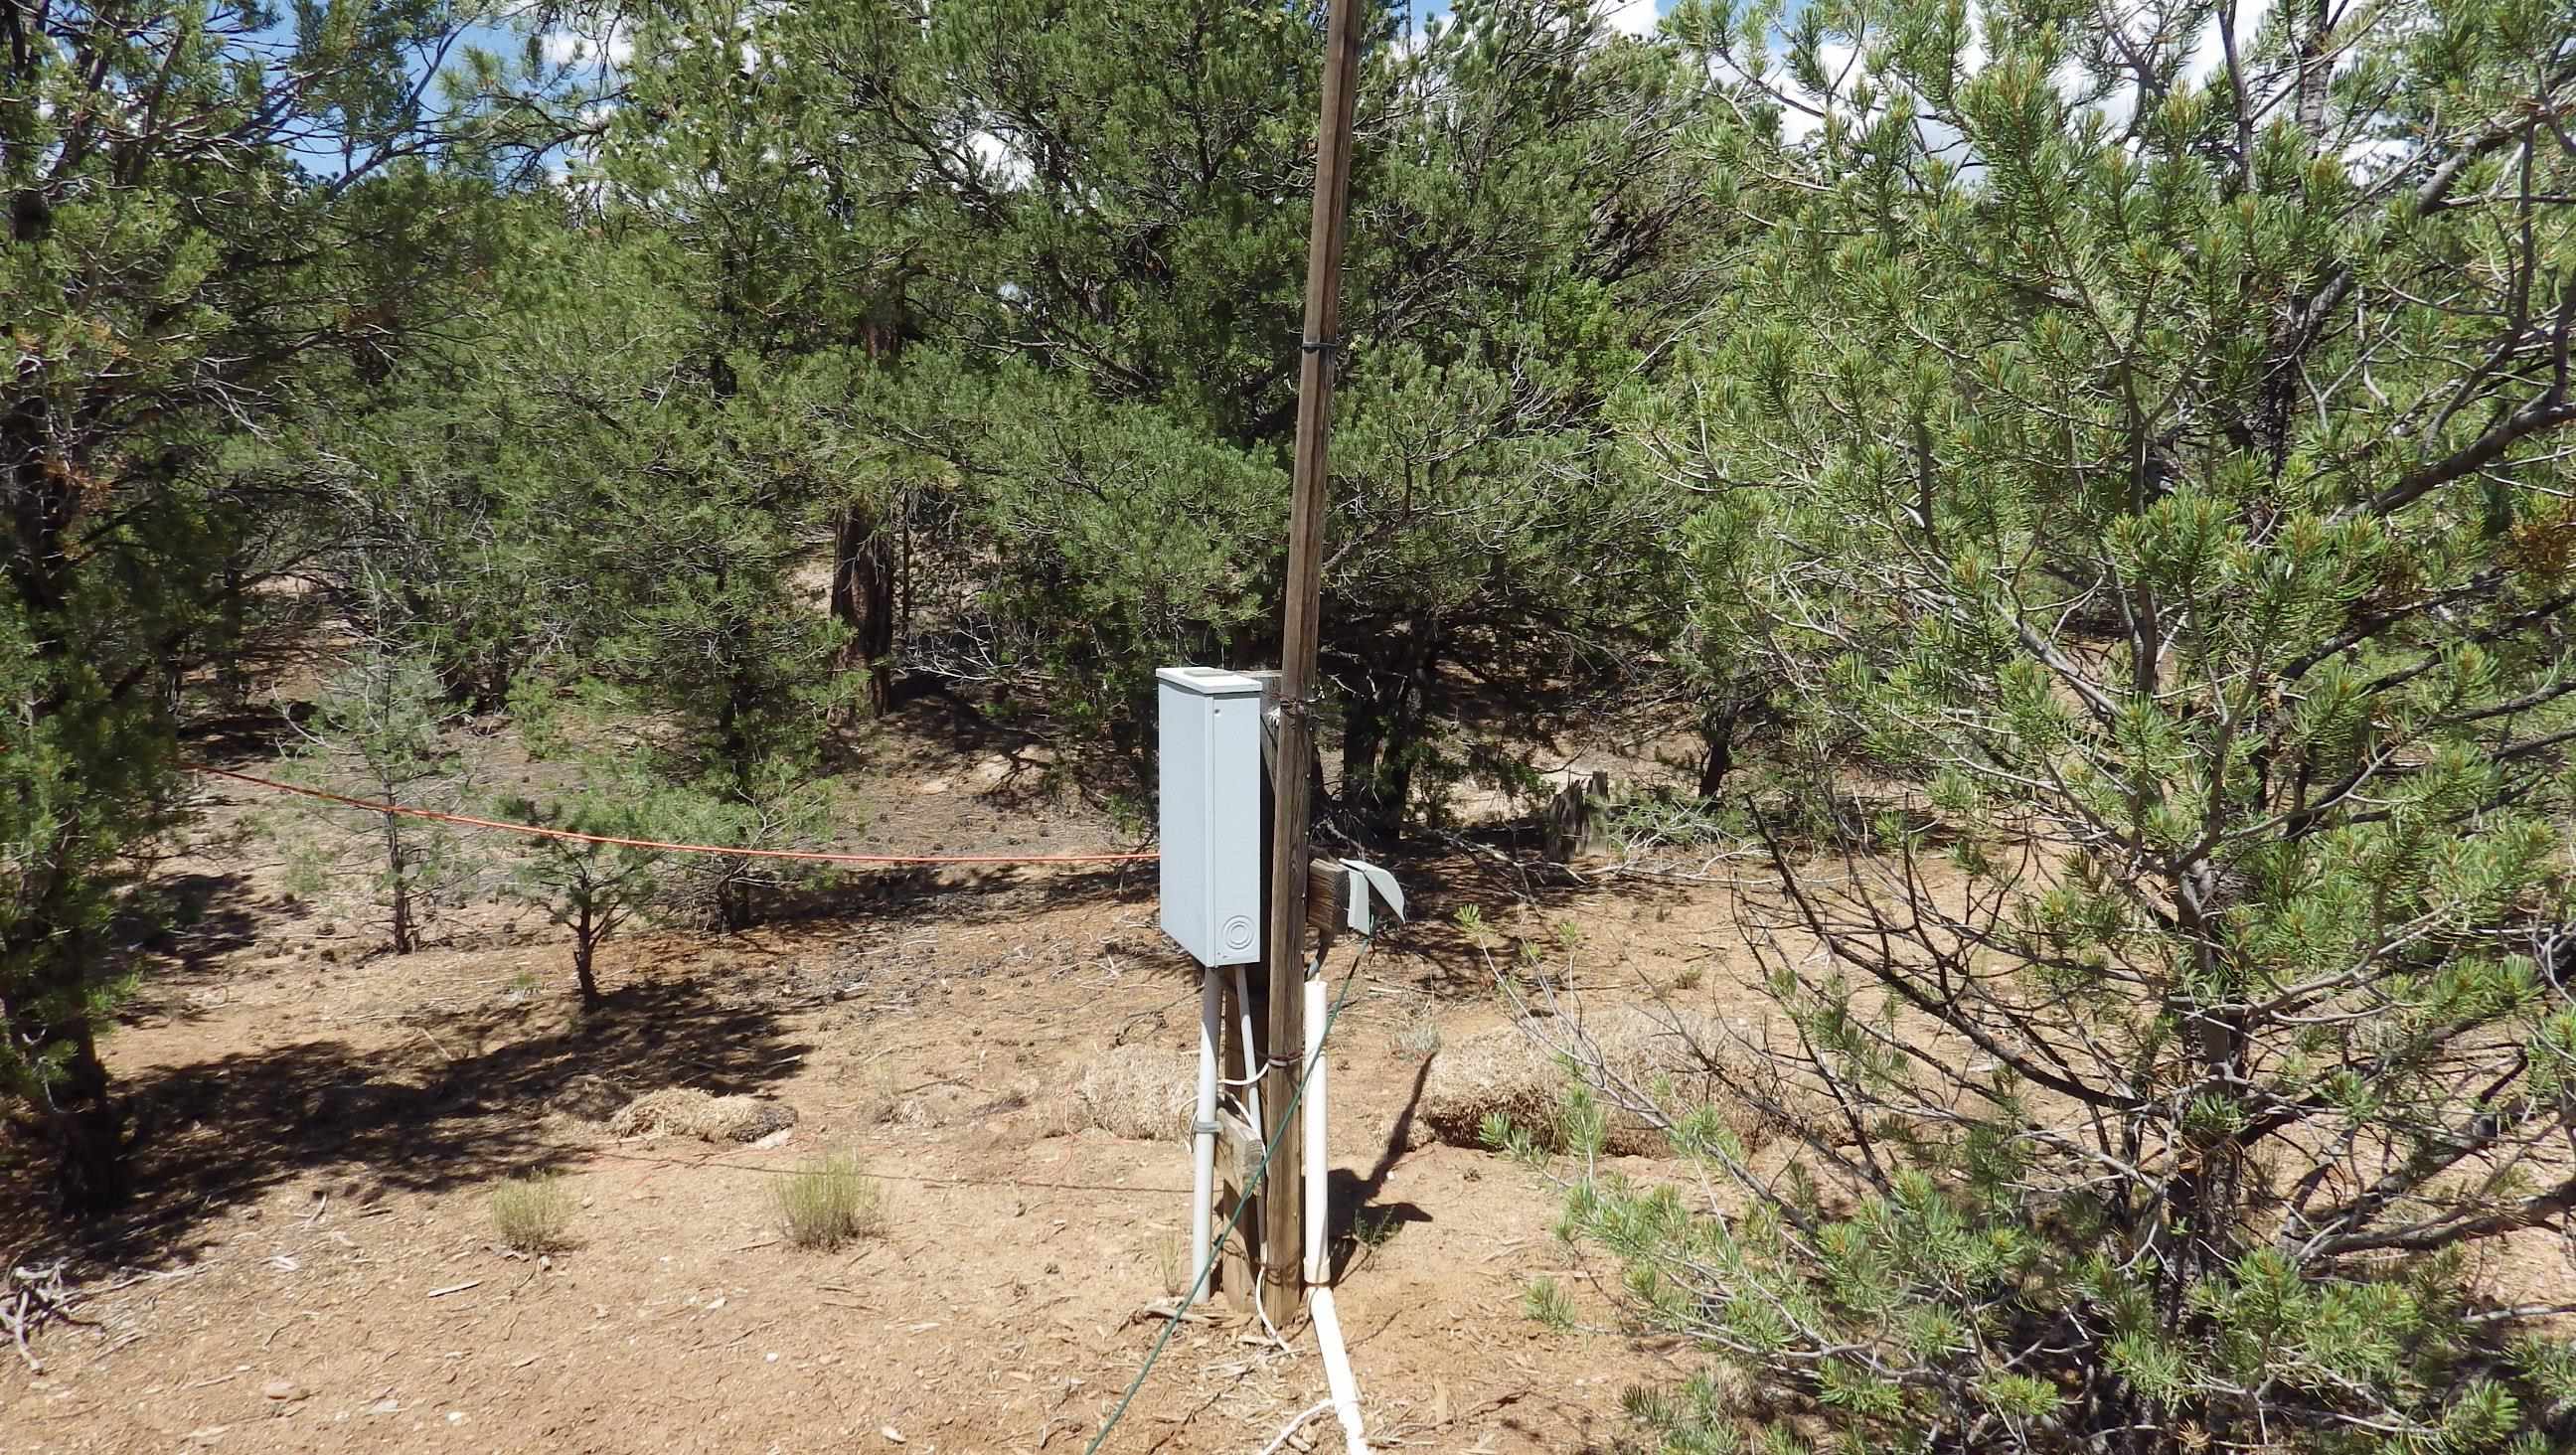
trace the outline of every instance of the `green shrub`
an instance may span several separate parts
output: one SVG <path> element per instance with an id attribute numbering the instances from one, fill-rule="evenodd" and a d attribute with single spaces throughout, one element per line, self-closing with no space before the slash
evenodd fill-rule
<path id="1" fill-rule="evenodd" d="M 1803 837 L 1768 807 L 1752 818 L 1779 887 L 1742 900 L 1769 1026 L 1727 1088 L 1805 1145 L 1783 1159 L 1725 1135 L 1729 1108 L 1674 1118 L 1703 1178 L 1629 1179 L 1583 1164 L 1567 1223 L 1619 1261 L 1635 1326 L 1690 1341 L 1759 1395 L 1708 1418 L 1686 1394 L 1638 1401 L 1665 1447 L 2117 1455 L 2576 1451 L 2576 1351 L 2508 1239 L 2565 1236 L 2576 1201 L 2576 903 L 2567 583 L 2576 554 L 2564 358 L 2576 325 L 2576 151 L 2484 121 L 2565 106 L 2566 80 L 2528 67 L 2539 10 L 2397 4 L 2347 32 L 2318 7 L 2178 9 L 2149 37 L 2110 10 L 1814 0 L 1779 39 L 1720 38 L 1831 120 L 1789 144 L 1747 137 L 1737 292 L 1688 343 L 1667 414 L 1640 408 L 1633 437 L 1674 477 L 1725 483 L 1694 527 L 1689 640 L 1712 663 L 1782 683 L 1767 752 L 1837 810 Z M 2215 79 L 2150 83 L 2132 126 L 2097 107 L 2225 49 Z M 1604 1103 L 1652 1106 L 1596 1076 Z"/>

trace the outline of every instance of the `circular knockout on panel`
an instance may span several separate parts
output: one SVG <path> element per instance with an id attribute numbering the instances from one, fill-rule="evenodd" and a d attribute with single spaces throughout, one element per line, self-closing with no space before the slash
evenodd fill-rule
<path id="1" fill-rule="evenodd" d="M 1226 920 L 1222 928 L 1224 943 L 1229 951 L 1247 950 L 1253 946 L 1255 932 L 1253 924 L 1248 916 L 1236 915 Z"/>

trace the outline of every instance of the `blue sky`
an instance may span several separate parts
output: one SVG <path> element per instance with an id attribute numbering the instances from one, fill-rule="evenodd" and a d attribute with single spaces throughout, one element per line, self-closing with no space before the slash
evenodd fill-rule
<path id="1" fill-rule="evenodd" d="M 1630 33 L 1642 35 L 1652 33 L 1659 14 L 1671 8 L 1671 0 L 1603 0 L 1613 26 Z M 1417 22 L 1435 19 L 1448 13 L 1449 5 L 1441 0 L 1427 0 L 1414 6 L 1413 14 Z"/>
<path id="2" fill-rule="evenodd" d="M 1670 9 L 1674 0 L 1601 0 L 1613 27 L 1638 36 L 1653 33 L 1659 14 Z M 522 34 L 494 27 L 479 27 L 467 34 L 467 43 L 515 58 L 524 42 Z M 541 48 L 547 61 L 559 63 L 572 60 L 577 39 L 570 32 L 548 33 Z M 336 152 L 315 148 L 298 148 L 298 159 L 315 172 L 325 175 L 337 174 L 341 163 Z M 273 45 L 281 54 L 292 47 L 291 18 L 281 17 L 280 23 L 256 35 L 254 43 Z M 1447 15 L 1451 7 L 1447 0 L 1415 0 L 1412 14 L 1417 24 Z M 586 44 L 587 58 L 595 59 L 598 47 L 596 38 Z M 622 42 L 611 43 L 622 50 Z"/>

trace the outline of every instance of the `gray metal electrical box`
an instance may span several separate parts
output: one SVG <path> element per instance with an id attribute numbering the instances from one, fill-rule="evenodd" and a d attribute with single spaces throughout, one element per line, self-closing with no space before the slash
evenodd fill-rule
<path id="1" fill-rule="evenodd" d="M 1399 923 L 1405 920 L 1406 908 L 1403 892 L 1391 873 L 1380 867 L 1355 859 L 1346 858 L 1341 861 L 1348 876 L 1345 928 L 1365 938 L 1377 934 L 1380 922 Z"/>
<path id="2" fill-rule="evenodd" d="M 1213 967 L 1254 962 L 1261 956 L 1260 815 L 1261 769 L 1261 686 L 1254 678 L 1220 669 L 1179 666 L 1158 670 L 1161 927 L 1201 964 Z"/>

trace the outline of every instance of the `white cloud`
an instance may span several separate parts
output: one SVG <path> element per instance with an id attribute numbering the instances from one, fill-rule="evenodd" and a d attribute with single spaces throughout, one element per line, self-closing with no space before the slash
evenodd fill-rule
<path id="1" fill-rule="evenodd" d="M 2224 84 L 2227 29 L 2214 13 L 2189 40 L 2177 84 L 2197 88 Z M 2142 92 L 2136 76 L 2124 71 L 2110 88 L 2090 104 L 2115 129 L 2126 129 L 2135 122 Z M 2270 13 L 2272 0 L 2239 0 L 2234 32 L 2240 62 L 2249 55 L 2255 34 Z M 2093 89 L 2096 80 L 2070 57 L 2052 74 L 2051 82 L 2060 95 L 2071 102 Z M 2160 56 L 2176 41 L 2162 39 L 2153 31 L 2129 33 L 2128 39 L 2140 54 Z"/>
<path id="2" fill-rule="evenodd" d="M 1603 18 L 1612 29 L 1631 36 L 1652 37 L 1657 31 L 1659 0 L 1605 0 Z"/>
<path id="3" fill-rule="evenodd" d="M 2183 75 L 2196 86 L 2206 86 L 2223 73 L 2225 63 L 2224 28 L 2215 15 L 2196 41 Z M 2248 54 L 2256 34 L 2271 10 L 2271 0 L 2240 0 L 2233 36 L 2240 61 Z"/>
<path id="4" fill-rule="evenodd" d="M 1018 186 L 1028 179 L 1032 171 L 1029 159 L 1003 138 L 989 131 L 979 130 L 968 135 L 968 147 L 980 165 L 988 171 L 998 176 L 1005 186 Z"/>
<path id="5" fill-rule="evenodd" d="M 2107 90 L 2095 95 L 2099 87 L 2098 79 L 2080 61 L 2070 56 L 2060 61 L 2050 74 L 2050 85 L 2069 107 L 2087 105 L 2116 129 L 2126 127 L 2135 116 L 2141 92 L 2135 74 L 2122 70 Z M 2094 97 L 2088 104 L 2083 98 Z"/>
<path id="6" fill-rule="evenodd" d="M 2071 100 L 2081 95 L 2091 88 L 2094 80 L 2082 63 L 2072 55 L 2060 60 L 2050 73 L 2050 84 L 2060 97 Z"/>
<path id="7" fill-rule="evenodd" d="M 2352 143 L 2343 149 L 2342 156 L 2350 173 L 2365 181 L 2374 181 L 2409 164 L 2419 155 L 2419 143 L 2399 138 L 2369 138 Z"/>
<path id="8" fill-rule="evenodd" d="M 1819 65 L 1827 83 L 1842 77 L 1846 90 L 1850 84 L 1858 48 L 1846 41 L 1823 41 L 1817 47 Z M 1793 106 L 1782 108 L 1782 138 L 1791 144 L 1814 140 L 1824 129 L 1824 118 Z M 1780 90 L 1818 110 L 1836 110 L 1828 99 L 1810 94 L 1784 72 L 1775 77 Z"/>
<path id="9" fill-rule="evenodd" d="M 633 53 L 632 31 L 624 24 L 613 24 L 604 39 L 569 29 L 545 31 L 540 38 L 541 54 L 550 65 L 565 65 L 604 58 L 609 65 L 622 67 L 628 63 Z"/>

